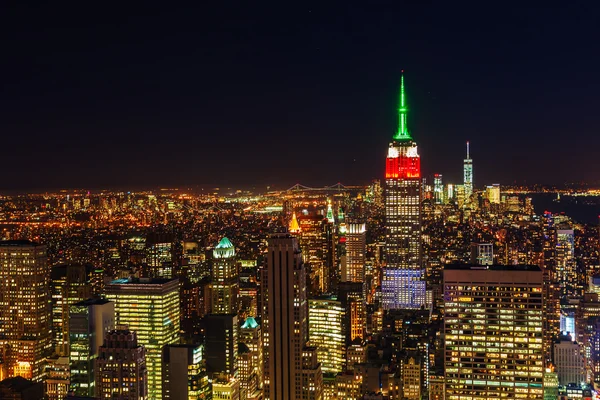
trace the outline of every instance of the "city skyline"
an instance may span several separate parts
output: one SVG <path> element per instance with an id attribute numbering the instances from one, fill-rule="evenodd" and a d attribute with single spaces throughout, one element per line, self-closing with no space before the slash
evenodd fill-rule
<path id="1" fill-rule="evenodd" d="M 339 8 L 309 3 L 297 8 L 247 9 L 243 7 L 226 10 L 216 6 L 193 10 L 163 9 L 121 9 L 128 22 L 100 12 L 80 21 L 71 17 L 75 11 L 15 6 L 9 10 L 7 57 L 13 61 L 2 67 L 11 78 L 2 94 L 3 114 L 1 129 L 7 135 L 7 164 L 18 167 L 4 179 L 0 190 L 25 190 L 33 188 L 129 187 L 133 189 L 158 185 L 240 185 L 250 181 L 259 186 L 304 183 L 315 187 L 333 183 L 364 184 L 383 175 L 379 161 L 389 134 L 395 130 L 394 109 L 401 70 L 405 68 L 410 85 L 411 120 L 422 150 L 424 177 L 440 172 L 448 182 L 459 182 L 465 141 L 470 141 L 477 168 L 475 184 L 599 182 L 600 172 L 581 160 L 591 159 L 598 144 L 595 113 L 598 57 L 589 52 L 597 25 L 592 24 L 596 8 L 506 8 L 481 16 L 482 10 L 444 6 L 433 9 L 415 5 L 391 5 L 387 8 L 353 7 Z M 273 165 L 287 165 L 287 153 L 312 161 L 310 172 L 297 165 L 274 169 Z M 17 144 L 23 136 L 35 142 L 26 148 Z M 328 157 L 318 157 L 327 148 Z"/>

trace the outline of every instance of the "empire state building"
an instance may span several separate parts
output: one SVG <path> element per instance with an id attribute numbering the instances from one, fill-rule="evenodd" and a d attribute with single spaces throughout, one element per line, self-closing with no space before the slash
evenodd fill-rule
<path id="1" fill-rule="evenodd" d="M 421 233 L 421 180 L 420 157 L 418 153 L 417 144 L 409 133 L 407 127 L 407 108 L 405 100 L 404 79 L 402 74 L 399 108 L 398 107 L 399 124 L 398 129 L 389 146 L 386 161 L 385 192 L 386 239 L 385 247 L 386 264 L 382 271 L 382 301 L 384 309 L 417 309 L 425 304 L 426 297 L 424 270 L 422 266 Z"/>

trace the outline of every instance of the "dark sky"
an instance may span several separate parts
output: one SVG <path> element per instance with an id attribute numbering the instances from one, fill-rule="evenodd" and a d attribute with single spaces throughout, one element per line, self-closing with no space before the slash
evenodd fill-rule
<path id="1" fill-rule="evenodd" d="M 459 1 L 432 5 L 415 2 L 315 2 L 206 1 L 192 9 L 161 6 L 94 7 L 89 1 L 79 7 L 60 8 L 55 1 L 46 7 L 6 6 L 1 14 L 2 85 L 0 89 L 0 118 L 2 173 L 0 190 L 38 188 L 77 187 L 85 188 L 202 185 L 294 184 L 321 185 L 337 183 L 360 184 L 382 176 L 387 145 L 397 125 L 396 109 L 400 70 L 404 69 L 410 113 L 407 121 L 414 138 L 418 141 L 425 174 L 442 173 L 448 182 L 460 180 L 465 140 L 471 140 L 476 185 L 519 182 L 558 183 L 581 180 L 600 181 L 600 7 L 593 4 L 510 8 L 503 2 L 458 8 Z"/>

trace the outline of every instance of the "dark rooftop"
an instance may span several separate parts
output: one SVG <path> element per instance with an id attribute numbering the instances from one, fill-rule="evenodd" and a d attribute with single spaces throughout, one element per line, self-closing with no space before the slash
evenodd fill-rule
<path id="1" fill-rule="evenodd" d="M 0 246 L 7 247 L 21 247 L 25 246 L 32 247 L 40 246 L 40 244 L 39 243 L 28 240 L 3 240 L 1 241 L 0 242 Z"/>
<path id="2" fill-rule="evenodd" d="M 541 267 L 534 265 L 528 265 L 524 264 L 514 265 L 493 265 L 489 266 L 472 264 L 449 264 L 444 266 L 444 270 L 480 270 L 503 271 L 529 271 L 533 272 L 537 271 L 541 271 Z"/>
<path id="3" fill-rule="evenodd" d="M 7 378 L 0 382 L 0 387 L 9 388 L 16 392 L 21 392 L 21 391 L 30 387 L 37 384 L 30 380 L 24 378 L 20 376 L 15 377 Z"/>
<path id="4" fill-rule="evenodd" d="M 73 306 L 81 306 L 100 305 L 105 304 L 110 302 L 111 301 L 103 298 L 91 298 L 73 304 Z"/>

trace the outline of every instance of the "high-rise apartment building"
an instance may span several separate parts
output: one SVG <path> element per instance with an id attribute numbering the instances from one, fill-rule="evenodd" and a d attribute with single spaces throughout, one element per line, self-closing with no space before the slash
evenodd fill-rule
<path id="1" fill-rule="evenodd" d="M 366 224 L 362 223 L 350 222 L 345 235 L 346 239 L 346 256 L 345 271 L 342 271 L 342 282 L 364 282 L 366 255 Z"/>
<path id="2" fill-rule="evenodd" d="M 399 114 L 399 125 L 398 130 L 389 146 L 386 162 L 385 213 L 386 221 L 386 265 L 382 271 L 382 303 L 384 309 L 419 308 L 426 303 L 425 292 L 425 272 L 422 266 L 421 207 L 421 194 L 422 190 L 420 160 L 416 143 L 408 131 L 406 122 L 407 112 L 404 89 L 404 79 L 402 75 Z"/>
<path id="3" fill-rule="evenodd" d="M 470 197 L 473 193 L 473 161 L 470 156 L 470 144 L 471 143 L 467 142 L 466 147 L 466 158 L 464 159 L 463 170 L 463 180 L 464 194 L 465 202 L 470 203 Z"/>
<path id="4" fill-rule="evenodd" d="M 321 364 L 321 368 L 324 373 L 337 373 L 342 372 L 345 362 L 346 351 L 344 330 L 345 314 L 345 309 L 340 301 L 335 297 L 327 296 L 308 300 L 309 308 L 309 338 L 311 346 L 316 347 L 317 355 L 317 360 Z"/>
<path id="5" fill-rule="evenodd" d="M 300 400 L 311 391 L 322 394 L 322 379 L 320 388 L 313 385 L 318 385 L 318 380 L 312 381 L 309 376 L 303 377 L 303 352 L 308 340 L 308 309 L 306 289 L 306 273 L 296 237 L 286 234 L 276 234 L 269 238 L 265 266 L 262 272 L 262 310 L 264 358 L 264 400 Z M 317 362 L 313 372 L 322 374 Z"/>
<path id="6" fill-rule="evenodd" d="M 444 336 L 446 400 L 506 399 L 543 399 L 544 352 L 543 347 L 542 271 L 539 267 L 528 265 L 495 266 L 449 265 L 444 268 Z"/>
<path id="7" fill-rule="evenodd" d="M 115 304 L 105 299 L 90 299 L 70 305 L 69 311 L 70 371 L 71 371 L 70 390 L 77 396 L 95 396 L 95 380 L 94 370 L 95 360 L 98 356 L 100 347 L 104 342 L 105 335 L 115 328 Z"/>
<path id="8" fill-rule="evenodd" d="M 106 334 L 104 343 L 99 350 L 99 355 L 95 362 L 96 372 L 96 397 L 100 399 L 107 398 L 125 400 L 144 400 L 148 398 L 146 359 L 146 349 L 138 343 L 137 334 L 122 327 Z"/>
<path id="9" fill-rule="evenodd" d="M 47 263 L 46 247 L 37 243 L 26 240 L 14 240 L 10 241 L 0 241 L 0 348 L 6 349 L 4 362 L 7 366 L 8 377 L 20 376 L 35 381 L 43 380 L 45 358 L 51 354 L 52 336 L 50 298 L 50 270 Z"/>
<path id="10" fill-rule="evenodd" d="M 163 399 L 172 400 L 209 399 L 212 392 L 206 371 L 202 345 L 175 344 L 171 345 L 166 345 L 163 349 L 162 368 L 163 386 L 162 384 Z"/>
<path id="11" fill-rule="evenodd" d="M 105 293 L 107 298 L 115 303 L 116 325 L 127 325 L 131 331 L 136 332 L 139 343 L 147 349 L 146 359 L 148 372 L 148 400 L 162 399 L 162 350 L 165 345 L 179 342 L 180 319 L 179 280 L 141 278 L 143 279 L 121 279 L 113 281 L 105 286 Z"/>
<path id="12" fill-rule="evenodd" d="M 235 248 L 228 238 L 223 237 L 213 251 L 212 278 L 212 283 L 211 287 L 212 293 L 212 313 L 217 314 L 230 314 L 238 312 L 239 276 L 238 267 L 235 256 Z"/>

